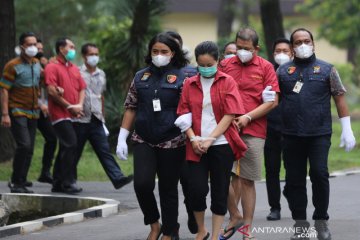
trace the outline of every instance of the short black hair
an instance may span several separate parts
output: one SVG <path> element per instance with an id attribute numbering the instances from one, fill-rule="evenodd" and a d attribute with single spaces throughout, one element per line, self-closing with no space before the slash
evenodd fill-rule
<path id="1" fill-rule="evenodd" d="M 239 39 L 246 41 L 251 41 L 254 47 L 257 47 L 259 42 L 259 38 L 257 32 L 253 29 L 249 27 L 245 27 L 245 28 L 240 29 L 238 33 L 236 35 L 236 40 Z"/>
<path id="2" fill-rule="evenodd" d="M 55 46 L 56 53 L 59 54 L 60 52 L 60 47 L 64 47 L 68 44 L 67 43 L 66 41 L 70 39 L 66 37 L 62 37 L 58 39 L 57 40 Z"/>
<path id="3" fill-rule="evenodd" d="M 25 39 L 29 37 L 33 37 L 37 38 L 36 37 L 35 33 L 31 32 L 25 32 L 21 34 L 19 38 L 19 45 L 23 45 L 25 43 Z"/>
<path id="4" fill-rule="evenodd" d="M 296 32 L 300 31 L 304 31 L 308 33 L 309 34 L 312 41 L 312 42 L 314 41 L 312 33 L 308 30 L 304 28 L 298 28 L 296 29 L 292 32 L 292 33 L 290 37 L 290 41 L 291 45 L 293 45 L 293 41 L 294 41 L 293 37 Z"/>
<path id="5" fill-rule="evenodd" d="M 212 56 L 217 62 L 219 58 L 219 49 L 216 43 L 211 41 L 204 41 L 197 45 L 195 49 L 195 57 L 197 61 L 199 59 L 197 58 L 201 55 L 210 54 L 208 55 Z"/>
<path id="6" fill-rule="evenodd" d="M 279 38 L 275 40 L 273 44 L 272 52 L 274 52 L 277 45 L 277 44 L 281 43 L 285 43 L 289 45 L 290 47 L 290 41 L 288 39 L 284 38 Z"/>
<path id="7" fill-rule="evenodd" d="M 81 47 L 81 51 L 82 55 L 86 55 L 88 53 L 88 49 L 89 47 L 98 48 L 96 44 L 92 43 L 86 43 Z"/>
<path id="8" fill-rule="evenodd" d="M 230 42 L 226 43 L 224 47 L 223 46 L 223 51 L 222 52 L 224 53 L 226 49 L 229 45 L 234 44 L 236 45 L 236 43 L 232 41 L 233 42 Z"/>
<path id="9" fill-rule="evenodd" d="M 174 31 L 166 31 L 168 32 L 164 32 L 167 34 L 178 41 L 180 45 L 181 48 L 183 45 L 183 40 L 179 33 L 178 33 Z"/>
<path id="10" fill-rule="evenodd" d="M 149 66 L 152 62 L 152 55 L 151 53 L 153 45 L 158 42 L 162 43 L 168 46 L 173 53 L 174 51 L 174 56 L 172 57 L 171 62 L 176 68 L 181 68 L 186 66 L 189 62 L 185 57 L 185 55 L 182 50 L 180 46 L 175 40 L 175 39 L 168 34 L 166 33 L 160 33 L 156 35 L 150 40 L 150 41 L 148 45 L 148 51 L 146 56 L 145 57 L 145 61 Z"/>
<path id="11" fill-rule="evenodd" d="M 39 38 L 37 38 L 37 43 L 42 43 L 42 40 Z"/>

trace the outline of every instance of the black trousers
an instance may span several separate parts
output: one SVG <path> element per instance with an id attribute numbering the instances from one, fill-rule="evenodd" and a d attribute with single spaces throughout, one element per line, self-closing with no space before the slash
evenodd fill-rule
<path id="1" fill-rule="evenodd" d="M 154 223 L 159 220 L 160 216 L 154 192 L 155 184 L 155 176 L 158 175 L 158 182 L 162 221 L 162 227 L 164 235 L 170 235 L 178 230 L 178 185 L 181 167 L 185 159 L 185 147 L 174 148 L 172 149 L 154 148 L 145 143 L 136 143 L 134 146 L 134 188 L 141 209 L 144 215 L 144 222 L 146 225 Z"/>
<path id="2" fill-rule="evenodd" d="M 309 137 L 301 137 L 284 135 L 284 149 L 283 151 L 286 168 L 286 185 L 284 190 L 284 194 L 287 198 L 292 215 L 293 220 L 306 220 L 307 197 L 306 182 L 308 160 L 310 165 L 309 171 L 310 179 L 312 183 L 312 199 L 315 210 L 313 214 L 313 220 L 328 220 L 329 189 L 328 156 L 329 150 L 331 143 L 331 134 L 328 135 Z"/>
<path id="3" fill-rule="evenodd" d="M 76 155 L 77 139 L 73 124 L 70 120 L 65 120 L 57 123 L 53 126 L 59 141 L 59 150 L 55 160 L 53 175 L 54 181 L 53 185 L 57 187 L 61 185 L 67 186 L 75 182 L 74 173 L 73 168 Z"/>
<path id="4" fill-rule="evenodd" d="M 77 166 L 82 154 L 86 142 L 88 139 L 102 165 L 103 168 L 114 186 L 120 179 L 124 177 L 120 167 L 111 153 L 109 143 L 107 137 L 103 128 L 103 124 L 100 120 L 93 116 L 90 123 L 83 123 L 75 122 L 74 124 L 77 137 L 77 151 L 75 160 L 74 165 L 74 175 L 77 180 Z"/>
<path id="5" fill-rule="evenodd" d="M 35 119 L 29 119 L 25 117 L 17 117 L 11 116 L 11 131 L 16 142 L 17 146 L 15 151 L 15 155 L 13 161 L 13 170 L 11 178 L 11 182 L 18 185 L 24 185 L 27 179 L 27 175 L 30 167 L 31 161 L 33 155 L 36 132 L 37 120 Z"/>
<path id="6" fill-rule="evenodd" d="M 52 164 L 53 159 L 55 154 L 57 143 L 57 139 L 55 131 L 53 127 L 49 118 L 50 117 L 45 117 L 41 111 L 39 120 L 38 121 L 37 127 L 41 133 L 45 140 L 45 143 L 43 148 L 42 165 L 42 169 L 41 173 L 44 174 L 49 174 Z"/>
<path id="7" fill-rule="evenodd" d="M 206 154 L 202 155 L 200 162 L 189 162 L 190 190 L 190 194 L 191 208 L 195 211 L 203 211 L 207 208 L 206 201 L 206 197 L 209 191 L 208 177 L 210 173 L 211 197 L 211 210 L 214 214 L 221 215 L 225 215 L 227 211 L 227 200 L 230 181 L 231 171 L 235 157 L 229 145 L 227 144 L 221 145 L 211 146 L 208 150 Z"/>
<path id="8" fill-rule="evenodd" d="M 280 201 L 281 193 L 280 180 L 279 178 L 281 165 L 282 151 L 282 135 L 281 131 L 278 131 L 271 128 L 267 128 L 267 133 L 264 148 L 264 158 L 266 174 L 266 183 L 268 198 L 268 202 L 272 210 L 276 209 L 279 210 L 281 209 Z"/>

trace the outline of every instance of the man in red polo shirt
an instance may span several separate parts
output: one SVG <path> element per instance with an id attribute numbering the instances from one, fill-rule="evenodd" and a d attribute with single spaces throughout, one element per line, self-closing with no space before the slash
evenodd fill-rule
<path id="1" fill-rule="evenodd" d="M 265 102 L 262 97 L 262 93 L 267 86 L 271 86 L 273 91 L 279 92 L 279 88 L 277 78 L 272 64 L 266 60 L 256 55 L 259 49 L 257 32 L 250 28 L 243 28 L 237 33 L 236 38 L 237 56 L 223 60 L 219 66 L 222 71 L 230 75 L 238 82 L 240 94 L 242 98 L 246 114 L 237 118 L 236 122 L 240 130 L 241 137 L 249 148 L 245 155 L 241 160 L 234 163 L 232 183 L 229 190 L 228 207 L 230 214 L 230 221 L 228 225 L 224 230 L 223 238 L 227 239 L 234 234 L 237 229 L 243 222 L 250 225 L 249 229 L 250 231 L 255 207 L 256 198 L 255 185 L 254 181 L 261 179 L 261 172 L 263 149 L 266 136 L 266 114 L 277 105 L 278 101 L 277 93 L 274 101 Z M 243 221 L 237 206 L 240 200 L 240 196 L 244 215 Z M 249 231 L 249 237 L 252 237 Z"/>
<path id="2" fill-rule="evenodd" d="M 55 161 L 53 177 L 54 177 L 52 192 L 62 192 L 72 194 L 77 193 L 83 190 L 77 186 L 75 181 L 73 167 L 76 154 L 77 140 L 72 121 L 73 118 L 80 118 L 83 114 L 83 106 L 86 84 L 81 75 L 78 67 L 71 62 L 75 57 L 76 53 L 74 44 L 69 38 L 59 38 L 56 43 L 56 49 L 57 57 L 55 61 L 47 65 L 45 69 L 45 82 L 47 86 L 49 97 L 48 103 L 50 116 L 53 125 L 58 138 L 60 147 Z"/>

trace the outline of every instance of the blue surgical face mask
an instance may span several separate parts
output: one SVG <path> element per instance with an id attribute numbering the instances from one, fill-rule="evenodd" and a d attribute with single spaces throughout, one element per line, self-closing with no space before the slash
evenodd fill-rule
<path id="1" fill-rule="evenodd" d="M 72 49 L 68 50 L 68 51 L 65 57 L 67 61 L 71 61 L 75 59 L 76 53 L 77 52 L 73 49 Z"/>
<path id="2" fill-rule="evenodd" d="M 217 65 L 215 64 L 214 66 L 208 67 L 204 67 L 198 66 L 198 68 L 200 75 L 207 78 L 211 77 L 215 75 L 217 71 Z"/>

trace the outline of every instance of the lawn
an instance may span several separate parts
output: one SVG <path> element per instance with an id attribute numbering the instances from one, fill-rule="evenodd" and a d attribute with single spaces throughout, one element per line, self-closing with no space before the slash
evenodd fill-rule
<path id="1" fill-rule="evenodd" d="M 354 168 L 360 168 L 360 158 L 359 143 L 353 151 L 349 153 L 345 152 L 343 148 L 339 148 L 339 142 L 341 131 L 341 127 L 338 121 L 334 121 L 333 128 L 332 144 L 329 156 L 329 168 L 330 172 L 338 170 Z M 91 147 L 88 143 L 84 151 L 83 155 L 78 167 L 78 177 L 80 181 L 109 181 L 101 165 Z M 44 141 L 41 135 L 38 133 L 36 140 L 34 155 L 29 173 L 28 179 L 34 181 L 36 180 L 39 174 L 41 167 L 42 146 Z M 9 162 L 0 164 L 0 180 L 4 181 L 9 180 L 11 173 L 11 162 Z M 133 172 L 132 155 L 130 155 L 127 161 L 121 161 L 116 158 L 120 166 L 126 175 L 127 175 Z M 360 135 L 360 121 L 352 122 L 352 127 L 355 135 L 358 139 L 356 140 L 360 141 L 359 137 Z M 281 178 L 284 178 L 284 171 L 282 168 Z M 263 177 L 264 175 L 264 169 L 263 171 Z"/>

